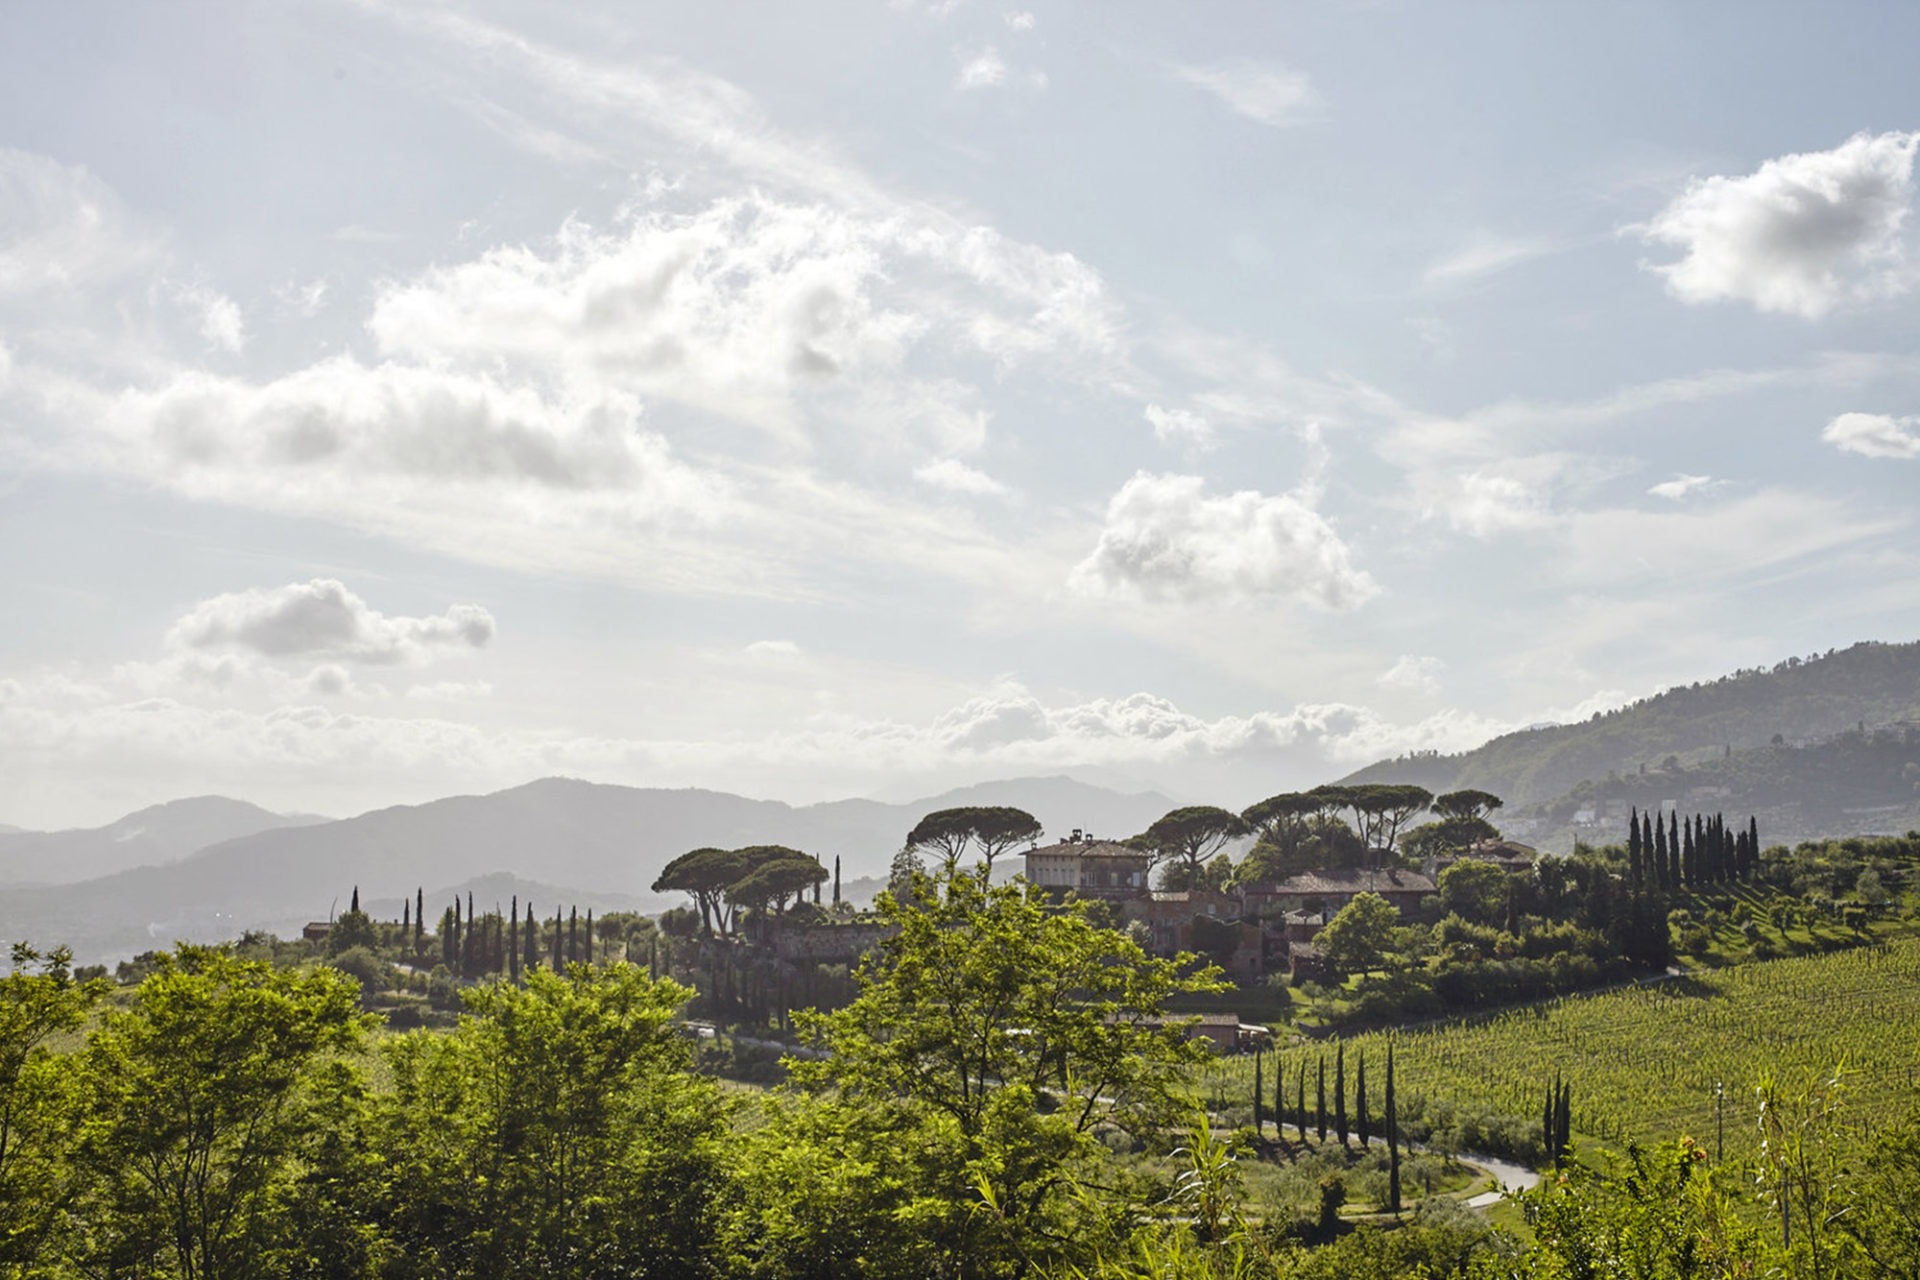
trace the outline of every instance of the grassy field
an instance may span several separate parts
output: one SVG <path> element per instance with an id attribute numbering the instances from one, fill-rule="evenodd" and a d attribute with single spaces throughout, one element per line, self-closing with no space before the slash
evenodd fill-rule
<path id="1" fill-rule="evenodd" d="M 1449 1110 L 1508 1115 L 1536 1127 L 1546 1081 L 1557 1071 L 1572 1085 L 1572 1117 L 1575 1133 L 1606 1140 L 1715 1137 L 1715 1085 L 1725 1086 L 1725 1141 L 1729 1156 L 1751 1149 L 1755 1139 L 1755 1086 L 1770 1076 L 1789 1089 L 1804 1086 L 1844 1068 L 1844 1110 L 1857 1119 L 1900 1112 L 1917 1099 L 1915 1067 L 1920 1065 L 1920 939 L 1900 938 L 1878 946 L 1701 972 L 1624 991 L 1558 1001 L 1476 1021 L 1397 1034 L 1398 1085 L 1404 1112 L 1443 1114 Z M 1236 1057 L 1209 1066 L 1195 1082 L 1203 1096 L 1236 1101 L 1250 1097 L 1252 1059 Z M 1364 1052 L 1377 1110 L 1386 1050 L 1386 1036 L 1370 1033 L 1347 1040 L 1348 1073 Z M 1325 1053 L 1331 1070 L 1332 1045 L 1311 1043 L 1281 1051 L 1288 1076 Z"/>

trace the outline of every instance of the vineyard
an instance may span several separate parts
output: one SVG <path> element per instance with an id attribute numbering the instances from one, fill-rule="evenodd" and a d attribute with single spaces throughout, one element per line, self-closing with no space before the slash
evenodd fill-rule
<path id="1" fill-rule="evenodd" d="M 1920 1061 L 1920 938 L 1821 956 L 1745 965 L 1505 1013 L 1487 1020 L 1397 1034 L 1396 1045 L 1403 1114 L 1435 1114 L 1457 1109 L 1510 1116 L 1537 1127 L 1546 1081 L 1557 1072 L 1571 1084 L 1575 1133 L 1614 1141 L 1714 1135 L 1716 1085 L 1724 1085 L 1727 1154 L 1746 1152 L 1754 1142 L 1754 1086 L 1770 1074 L 1783 1088 L 1802 1088 L 1844 1065 L 1844 1110 L 1854 1120 L 1893 1118 L 1916 1098 L 1914 1068 Z M 1247 1106 L 1253 1074 L 1252 1058 L 1238 1058 L 1211 1064 L 1196 1082 L 1204 1095 Z M 1332 1070 L 1331 1045 L 1308 1044 L 1278 1054 L 1290 1083 L 1306 1062 L 1310 1081 L 1323 1052 Z M 1385 1034 L 1368 1034 L 1346 1041 L 1349 1073 L 1362 1053 L 1377 1072 L 1387 1056 Z"/>

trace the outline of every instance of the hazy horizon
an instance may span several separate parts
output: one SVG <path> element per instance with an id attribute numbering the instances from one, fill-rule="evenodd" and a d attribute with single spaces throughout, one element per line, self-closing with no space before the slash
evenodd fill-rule
<path id="1" fill-rule="evenodd" d="M 0 822 L 41 829 L 100 826 L 146 805 L 202 793 L 339 816 L 558 775 L 788 800 L 922 796 L 989 779 L 1051 774 L 1229 804 L 1330 779 L 1405 750 L 1461 750 L 1534 722 L 1575 720 L 1673 686 L 1863 641 L 1920 638 L 1920 367 L 1913 159 L 1920 142 L 1920 10 L 1874 3 L 1709 10 L 1646 5 L 1223 4 L 1198 23 L 1178 8 L 885 0 L 792 6 L 210 0 L 193 8 L 16 6 L 0 27 Z"/>

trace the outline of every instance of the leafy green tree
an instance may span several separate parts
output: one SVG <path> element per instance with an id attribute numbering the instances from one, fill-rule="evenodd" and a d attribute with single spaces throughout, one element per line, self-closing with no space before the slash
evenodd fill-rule
<path id="1" fill-rule="evenodd" d="M 327 935 L 327 951 L 330 956 L 336 956 L 346 951 L 357 947 L 372 950 L 379 946 L 378 931 L 372 919 L 356 906 L 336 917 Z"/>
<path id="2" fill-rule="evenodd" d="M 911 902 L 883 894 L 877 906 L 883 923 L 898 930 L 862 963 L 858 998 L 840 1011 L 799 1015 L 803 1036 L 828 1056 L 787 1064 L 799 1087 L 835 1091 L 836 1104 L 860 1110 L 895 1149 L 898 1162 L 918 1168 L 919 1194 L 907 1187 L 891 1210 L 941 1244 L 944 1274 L 984 1275 L 1041 1263 L 1072 1249 L 1074 1208 L 1097 1180 L 1085 1177 L 1108 1158 L 1096 1130 L 1160 1133 L 1184 1113 L 1184 1073 L 1209 1053 L 1163 1015 L 1174 996 L 1224 989 L 1215 969 L 1183 974 L 1193 959 L 1153 960 L 1123 934 L 1093 925 L 1083 903 L 1055 910 L 1036 886 L 988 886 L 969 874 L 939 880 L 917 877 Z"/>
<path id="3" fill-rule="evenodd" d="M 382 1145 L 390 1154 L 390 1231 L 404 1246 L 406 1276 L 493 1277 L 701 1276 L 714 1263 L 709 1246 L 725 1181 L 726 1105 L 713 1082 L 691 1074 L 691 1051 L 673 1021 L 689 990 L 624 962 L 595 967 L 573 966 L 565 974 L 530 969 L 523 987 L 500 981 L 470 989 L 456 1031 L 398 1036 L 385 1047 L 395 1090 L 381 1105 Z"/>
<path id="4" fill-rule="evenodd" d="M 328 1123 L 316 1103 L 327 1094 L 322 1082 L 341 1071 L 332 1056 L 356 1048 L 363 1028 L 352 980 L 327 967 L 298 973 L 235 958 L 217 949 L 184 945 L 160 958 L 125 1010 L 109 1010 L 80 1060 L 89 1104 L 80 1134 L 79 1158 L 94 1185 L 93 1230 L 82 1254 L 83 1271 L 148 1274 L 157 1266 L 196 1280 L 239 1280 L 264 1274 L 282 1197 Z"/>
<path id="5" fill-rule="evenodd" d="M 1441 872 L 1438 882 L 1442 907 L 1468 920 L 1483 925 L 1496 926 L 1501 922 L 1509 891 L 1510 875 L 1498 865 L 1473 859 L 1461 859 Z"/>
<path id="6" fill-rule="evenodd" d="M 70 1143 L 84 1098 L 69 1064 L 49 1050 L 48 1039 L 78 1028 L 107 985 L 103 980 L 79 981 L 71 973 L 71 954 L 63 947 L 43 954 L 23 942 L 12 945 L 12 972 L 0 980 L 0 1207 L 0 1274 L 32 1274 L 49 1247 L 51 1236 L 75 1190 Z"/>
<path id="7" fill-rule="evenodd" d="M 1314 944 L 1334 973 L 1346 975 L 1378 967 L 1390 949 L 1400 917 L 1394 907 L 1377 894 L 1361 893 L 1353 897 L 1314 938 Z"/>

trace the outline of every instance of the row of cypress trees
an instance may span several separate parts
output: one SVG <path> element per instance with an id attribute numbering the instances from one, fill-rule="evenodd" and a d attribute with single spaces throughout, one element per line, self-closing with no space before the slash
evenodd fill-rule
<path id="1" fill-rule="evenodd" d="M 1664 892 L 1751 880 L 1757 871 L 1759 851 L 1757 820 L 1750 815 L 1746 826 L 1730 830 L 1721 814 L 1707 818 L 1697 814 L 1683 823 L 1676 811 L 1663 822 L 1658 815 L 1642 814 L 1635 807 L 1630 814 L 1628 850 L 1630 880 L 1635 888 L 1653 888 Z"/>
<path id="2" fill-rule="evenodd" d="M 1275 1128 L 1283 1127 L 1290 1113 L 1300 1141 L 1304 1143 L 1311 1126 L 1322 1144 L 1327 1140 L 1329 1125 L 1326 1055 L 1322 1053 L 1317 1060 L 1313 1122 L 1310 1127 L 1307 1100 L 1308 1065 L 1303 1058 L 1295 1082 L 1294 1106 L 1289 1110 L 1283 1065 L 1276 1061 L 1273 1075 L 1272 1104 Z M 1375 1136 L 1372 1124 L 1373 1111 L 1369 1103 L 1365 1054 L 1358 1056 L 1354 1095 L 1354 1123 L 1350 1129 L 1347 1107 L 1345 1045 L 1338 1044 L 1335 1056 L 1332 1128 L 1344 1148 L 1355 1135 L 1363 1151 Z M 1394 1045 L 1388 1042 L 1380 1136 L 1388 1147 L 1390 1211 L 1398 1214 L 1401 1208 L 1400 1154 Z M 1255 1132 L 1263 1132 L 1265 1121 L 1265 1086 L 1261 1054 L 1256 1053 L 1253 1098 Z"/>

